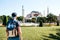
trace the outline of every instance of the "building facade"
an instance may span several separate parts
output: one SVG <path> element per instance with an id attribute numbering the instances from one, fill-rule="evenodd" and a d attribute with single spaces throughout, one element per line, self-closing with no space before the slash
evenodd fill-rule
<path id="1" fill-rule="evenodd" d="M 42 17 L 42 14 L 40 12 L 36 11 L 32 11 L 31 13 L 26 16 L 26 19 L 30 19 L 38 17 Z"/>

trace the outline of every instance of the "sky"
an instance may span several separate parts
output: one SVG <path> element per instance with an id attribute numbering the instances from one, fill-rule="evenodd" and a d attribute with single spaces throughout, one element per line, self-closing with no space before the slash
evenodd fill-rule
<path id="1" fill-rule="evenodd" d="M 37 11 L 42 12 L 40 13 L 44 16 L 45 15 L 46 17 L 47 13 L 47 8 L 49 8 L 49 13 L 53 13 L 53 14 L 58 16 L 60 13 L 60 0 L 0 0 L 0 15 L 10 15 L 14 12 L 16 12 L 18 16 L 22 16 L 22 4 L 24 7 L 24 16 L 25 16 L 31 12 L 32 11 Z"/>

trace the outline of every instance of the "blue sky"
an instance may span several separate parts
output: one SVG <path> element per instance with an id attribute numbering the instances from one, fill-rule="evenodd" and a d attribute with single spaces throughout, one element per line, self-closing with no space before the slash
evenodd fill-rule
<path id="1" fill-rule="evenodd" d="M 18 16 L 21 16 L 22 14 L 22 5 L 24 5 L 24 11 L 25 9 L 24 13 L 25 12 L 24 14 L 25 16 L 31 12 L 32 11 L 38 11 L 42 13 L 42 15 L 44 15 L 44 11 L 45 11 L 45 15 L 47 15 L 46 10 L 47 12 L 47 6 L 49 8 L 49 12 L 54 13 L 52 14 L 59 15 L 60 13 L 60 0 L 0 0 L 0 15 L 11 15 L 12 12 L 16 12 Z"/>

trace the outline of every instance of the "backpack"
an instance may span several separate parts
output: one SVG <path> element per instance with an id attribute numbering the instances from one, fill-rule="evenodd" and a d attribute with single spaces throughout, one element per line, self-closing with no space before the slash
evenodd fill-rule
<path id="1" fill-rule="evenodd" d="M 8 33 L 9 34 L 8 37 L 13 37 L 17 36 L 17 28 L 16 24 L 17 22 L 13 20 L 10 20 L 8 23 L 7 27 Z"/>

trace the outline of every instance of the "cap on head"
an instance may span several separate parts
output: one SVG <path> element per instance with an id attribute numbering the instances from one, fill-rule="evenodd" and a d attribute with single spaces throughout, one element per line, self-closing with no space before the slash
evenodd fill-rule
<path id="1" fill-rule="evenodd" d="M 14 11 L 12 14 L 12 17 L 16 17 L 17 15 Z"/>

